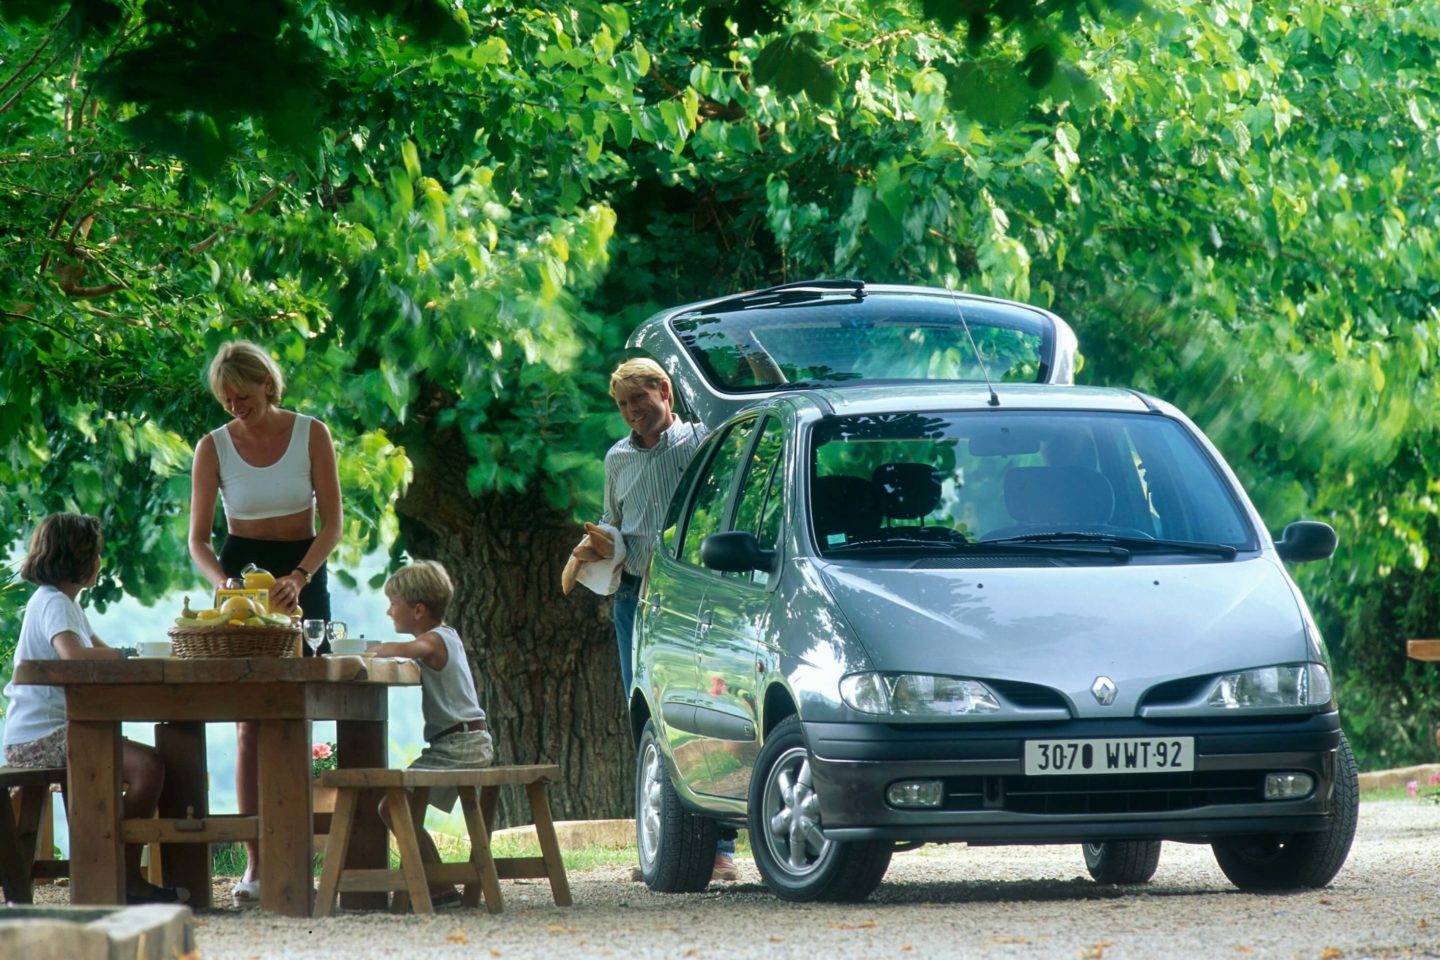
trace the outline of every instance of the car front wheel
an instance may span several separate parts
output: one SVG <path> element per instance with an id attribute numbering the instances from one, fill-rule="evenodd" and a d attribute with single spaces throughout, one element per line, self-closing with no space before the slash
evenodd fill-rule
<path id="1" fill-rule="evenodd" d="M 1158 866 L 1162 843 L 1158 841 L 1108 841 L 1093 843 L 1084 843 L 1083 849 L 1087 870 L 1096 882 L 1106 884 L 1138 884 L 1148 882 L 1153 876 Z"/>
<path id="2" fill-rule="evenodd" d="M 637 846 L 643 879 L 651 890 L 664 893 L 682 893 L 702 891 L 709 883 L 714 863 L 718 826 L 714 820 L 696 815 L 684 807 L 671 781 L 652 720 L 644 728 L 638 750 L 635 789 Z"/>
<path id="3" fill-rule="evenodd" d="M 1347 739 L 1342 735 L 1337 757 L 1331 815 L 1326 829 L 1321 832 L 1229 838 L 1213 842 L 1214 855 L 1223 873 L 1241 890 L 1262 891 L 1322 888 L 1330 882 L 1344 864 L 1352 843 L 1358 819 L 1359 792 L 1357 767 Z"/>
<path id="4" fill-rule="evenodd" d="M 810 759 L 797 716 L 784 719 L 768 736 L 758 756 L 748 802 L 748 824 L 753 856 L 766 886 L 778 897 L 792 901 L 856 902 L 865 899 L 879 885 L 886 871 L 895 845 L 888 841 L 837 842 L 824 838 L 821 826 L 819 800 L 811 782 Z"/>

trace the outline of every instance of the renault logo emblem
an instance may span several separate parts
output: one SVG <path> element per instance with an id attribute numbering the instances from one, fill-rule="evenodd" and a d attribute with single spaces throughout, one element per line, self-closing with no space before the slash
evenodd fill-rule
<path id="1" fill-rule="evenodd" d="M 1109 706 L 1114 702 L 1118 689 L 1117 685 L 1109 678 L 1105 676 L 1100 676 L 1095 679 L 1090 691 L 1101 706 Z"/>

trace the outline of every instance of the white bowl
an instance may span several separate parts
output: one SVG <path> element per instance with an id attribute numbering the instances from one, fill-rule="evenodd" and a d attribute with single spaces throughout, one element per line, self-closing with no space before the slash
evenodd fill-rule
<path id="1" fill-rule="evenodd" d="M 137 657 L 170 657 L 173 651 L 171 641 L 143 641 L 136 644 Z"/>
<path id="2" fill-rule="evenodd" d="M 331 640 L 331 653 L 338 655 L 360 655 L 365 651 L 366 645 L 365 641 L 359 638 L 350 638 Z"/>

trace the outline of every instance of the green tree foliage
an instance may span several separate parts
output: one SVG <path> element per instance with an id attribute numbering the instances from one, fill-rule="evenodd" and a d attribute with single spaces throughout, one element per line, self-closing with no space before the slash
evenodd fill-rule
<path id="1" fill-rule="evenodd" d="M 1400 630 L 1433 631 L 1433 600 L 1396 602 L 1397 583 L 1424 596 L 1434 528 L 1436 248 L 1440 113 L 1433 72 L 1440 18 L 1434 4 L 1160 0 L 1149 5 L 909 0 L 535 5 L 513 9 L 425 0 L 150 0 L 6 3 L 0 33 L 0 515 L 17 538 L 43 513 L 68 507 L 101 514 L 113 547 L 99 601 L 193 582 L 183 545 L 191 443 L 222 419 L 199 375 L 218 342 L 242 334 L 267 342 L 292 374 L 294 403 L 330 422 L 340 444 L 351 552 L 391 539 L 397 493 L 460 456 L 462 495 L 589 515 L 599 498 L 599 455 L 617 430 L 603 382 L 629 328 L 652 307 L 788 278 L 848 275 L 956 286 L 1048 305 L 1075 322 L 1087 360 L 1082 380 L 1132 384 L 1178 402 L 1217 440 L 1274 527 L 1301 516 L 1329 519 L 1342 533 L 1338 558 L 1300 571 L 1345 675 L 1346 715 L 1367 762 L 1418 758 L 1440 704 L 1440 680 L 1404 661 Z M 19 590 L 0 591 L 0 632 L 13 637 Z"/>

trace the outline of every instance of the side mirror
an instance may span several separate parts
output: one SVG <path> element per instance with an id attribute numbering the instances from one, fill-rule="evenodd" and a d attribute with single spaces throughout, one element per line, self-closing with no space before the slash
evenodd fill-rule
<path id="1" fill-rule="evenodd" d="M 1274 544 L 1281 559 L 1297 563 L 1325 559 L 1332 556 L 1339 541 L 1331 525 L 1318 521 L 1295 521 L 1286 526 L 1281 539 Z"/>
<path id="2" fill-rule="evenodd" d="M 775 550 L 762 550 L 756 537 L 748 531 L 731 531 L 708 536 L 701 543 L 701 559 L 705 567 L 723 572 L 748 572 L 754 570 L 773 571 L 776 555 Z"/>

